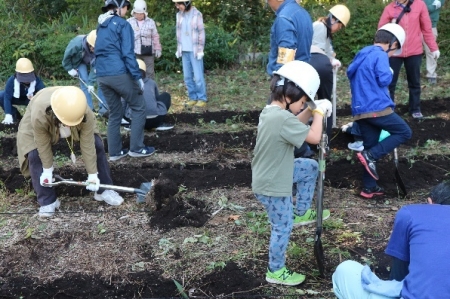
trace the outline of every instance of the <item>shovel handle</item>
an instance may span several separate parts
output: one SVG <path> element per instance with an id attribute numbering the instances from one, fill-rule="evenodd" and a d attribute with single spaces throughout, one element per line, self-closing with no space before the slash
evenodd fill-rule
<path id="1" fill-rule="evenodd" d="M 95 92 L 91 91 L 91 92 L 102 105 L 105 106 L 105 104 L 99 97 Z M 87 83 L 84 82 L 81 78 L 81 77 L 78 76 L 78 78 L 83 84 L 84 85 L 85 85 L 87 89 L 88 87 Z"/>

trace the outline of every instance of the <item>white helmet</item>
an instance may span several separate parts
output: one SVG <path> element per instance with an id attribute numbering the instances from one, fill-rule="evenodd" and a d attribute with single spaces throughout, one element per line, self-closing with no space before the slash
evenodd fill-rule
<path id="1" fill-rule="evenodd" d="M 402 53 L 402 48 L 404 44 L 406 36 L 404 29 L 399 25 L 395 23 L 387 23 L 378 29 L 379 32 L 379 30 L 383 30 L 387 31 L 391 33 L 395 36 L 399 43 L 400 48 L 395 51 L 393 55 L 398 55 Z"/>
<path id="2" fill-rule="evenodd" d="M 145 13 L 143 14 L 147 15 L 147 5 L 145 1 L 146 0 L 136 0 L 133 6 L 133 10 L 132 10 L 131 14 L 138 13 Z"/>
<path id="3" fill-rule="evenodd" d="M 274 71 L 273 74 L 277 74 L 289 80 L 294 83 L 298 87 L 302 89 L 309 98 L 310 100 L 314 102 L 314 98 L 316 94 L 320 84 L 320 80 L 319 75 L 315 69 L 309 64 L 305 62 L 301 61 L 294 60 L 283 65 L 278 71 Z"/>

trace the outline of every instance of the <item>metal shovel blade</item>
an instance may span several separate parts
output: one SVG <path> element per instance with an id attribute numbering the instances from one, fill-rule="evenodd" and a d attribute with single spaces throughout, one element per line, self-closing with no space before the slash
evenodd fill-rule
<path id="1" fill-rule="evenodd" d="M 321 240 L 321 231 L 317 230 L 316 233 L 314 247 L 314 254 L 317 264 L 320 275 L 320 277 L 324 277 L 324 270 L 325 272 L 324 262 L 325 260 L 323 248 Z"/>
<path id="2" fill-rule="evenodd" d="M 137 199 L 135 200 L 139 203 L 145 203 L 146 201 L 146 196 L 150 191 L 153 186 L 153 181 L 149 182 L 145 182 L 141 184 L 139 189 L 145 192 L 145 194 L 139 193 L 141 194 L 137 194 Z"/>
<path id="3" fill-rule="evenodd" d="M 403 181 L 400 175 L 398 164 L 398 157 L 397 148 L 395 148 L 394 151 L 394 155 L 395 173 L 395 177 L 396 181 L 404 195 L 405 196 L 407 195 L 407 191 Z"/>

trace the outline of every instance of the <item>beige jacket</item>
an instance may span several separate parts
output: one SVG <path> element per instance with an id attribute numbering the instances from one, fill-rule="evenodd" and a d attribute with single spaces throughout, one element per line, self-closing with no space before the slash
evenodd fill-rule
<path id="1" fill-rule="evenodd" d="M 33 150 L 37 149 L 44 168 L 51 168 L 53 164 L 53 156 L 52 145 L 54 145 L 60 140 L 59 129 L 55 124 L 53 112 L 46 113 L 46 109 L 50 106 L 51 95 L 60 87 L 51 87 L 43 89 L 36 94 L 30 102 L 20 123 L 17 135 L 17 144 L 19 164 L 22 173 L 25 177 L 29 177 L 28 153 Z M 88 106 L 87 106 L 84 120 L 79 125 L 71 127 L 71 135 L 68 139 L 70 144 L 73 141 L 79 141 L 82 155 L 88 174 L 92 174 L 97 173 L 97 159 L 94 140 L 94 134 L 99 132 L 97 131 L 95 116 Z"/>

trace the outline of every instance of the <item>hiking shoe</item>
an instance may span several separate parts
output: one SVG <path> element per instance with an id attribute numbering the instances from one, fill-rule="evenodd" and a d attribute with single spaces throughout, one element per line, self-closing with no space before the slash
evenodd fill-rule
<path id="1" fill-rule="evenodd" d="M 376 162 L 372 157 L 368 151 L 363 150 L 362 152 L 357 153 L 357 156 L 360 161 L 365 168 L 368 173 L 376 180 L 380 179 L 379 178 L 376 168 Z"/>
<path id="2" fill-rule="evenodd" d="M 341 131 L 347 133 L 347 132 L 350 133 L 349 128 L 351 131 L 352 125 L 353 127 L 353 122 L 350 122 L 346 124 L 341 127 Z"/>
<path id="3" fill-rule="evenodd" d="M 195 106 L 195 107 L 199 107 L 201 108 L 206 107 L 207 104 L 206 101 L 198 101 Z"/>
<path id="4" fill-rule="evenodd" d="M 299 216 L 294 213 L 294 220 L 293 225 L 294 227 L 298 226 L 302 226 L 310 224 L 315 223 L 317 219 L 317 214 L 316 210 L 308 209 L 304 215 L 300 216 Z M 330 216 L 330 211 L 328 210 L 323 210 L 322 216 L 322 220 L 327 220 Z"/>
<path id="5" fill-rule="evenodd" d="M 356 141 L 352 143 L 348 143 L 348 147 L 350 150 L 359 151 L 359 152 L 364 150 L 363 141 Z"/>
<path id="6" fill-rule="evenodd" d="M 109 161 L 116 161 L 126 156 L 129 152 L 129 150 L 127 149 L 122 149 L 119 154 L 115 155 L 109 156 Z"/>
<path id="7" fill-rule="evenodd" d="M 145 147 L 136 152 L 130 150 L 128 154 L 132 157 L 144 157 L 152 155 L 155 151 L 155 148 L 153 147 Z"/>
<path id="8" fill-rule="evenodd" d="M 266 281 L 270 283 L 280 284 L 283 285 L 294 286 L 302 283 L 305 279 L 305 275 L 300 274 L 289 270 L 285 267 L 284 267 L 279 270 L 274 272 L 271 272 L 268 268 L 266 275 Z"/>
<path id="9" fill-rule="evenodd" d="M 428 79 L 429 84 L 433 84 L 432 85 L 437 83 L 437 78 L 428 78 Z"/>
<path id="10" fill-rule="evenodd" d="M 60 201 L 57 199 L 56 201 L 51 204 L 43 206 L 40 207 L 39 212 L 39 216 L 42 217 L 51 217 L 54 215 L 55 209 L 59 209 L 60 205 Z"/>
<path id="11" fill-rule="evenodd" d="M 360 193 L 361 196 L 365 198 L 370 199 L 374 196 L 384 195 L 384 189 L 381 187 L 377 186 L 370 188 L 363 188 L 361 192 Z"/>
<path id="12" fill-rule="evenodd" d="M 116 191 L 112 190 L 105 190 L 104 192 L 100 194 L 96 192 L 95 191 L 94 198 L 95 200 L 99 201 L 103 201 L 110 205 L 115 206 L 121 205 L 123 203 L 123 199 Z"/>
<path id="13" fill-rule="evenodd" d="M 155 130 L 158 131 L 164 131 L 172 129 L 174 126 L 174 125 L 166 123 L 164 123 L 160 124 L 158 127 L 157 126 Z"/>
<path id="14" fill-rule="evenodd" d="M 197 101 L 195 100 L 191 100 L 187 102 L 186 105 L 190 107 L 191 107 L 197 104 Z"/>
<path id="15" fill-rule="evenodd" d="M 415 119 L 422 119 L 423 117 L 422 113 L 420 112 L 416 112 L 412 114 L 412 117 Z"/>

